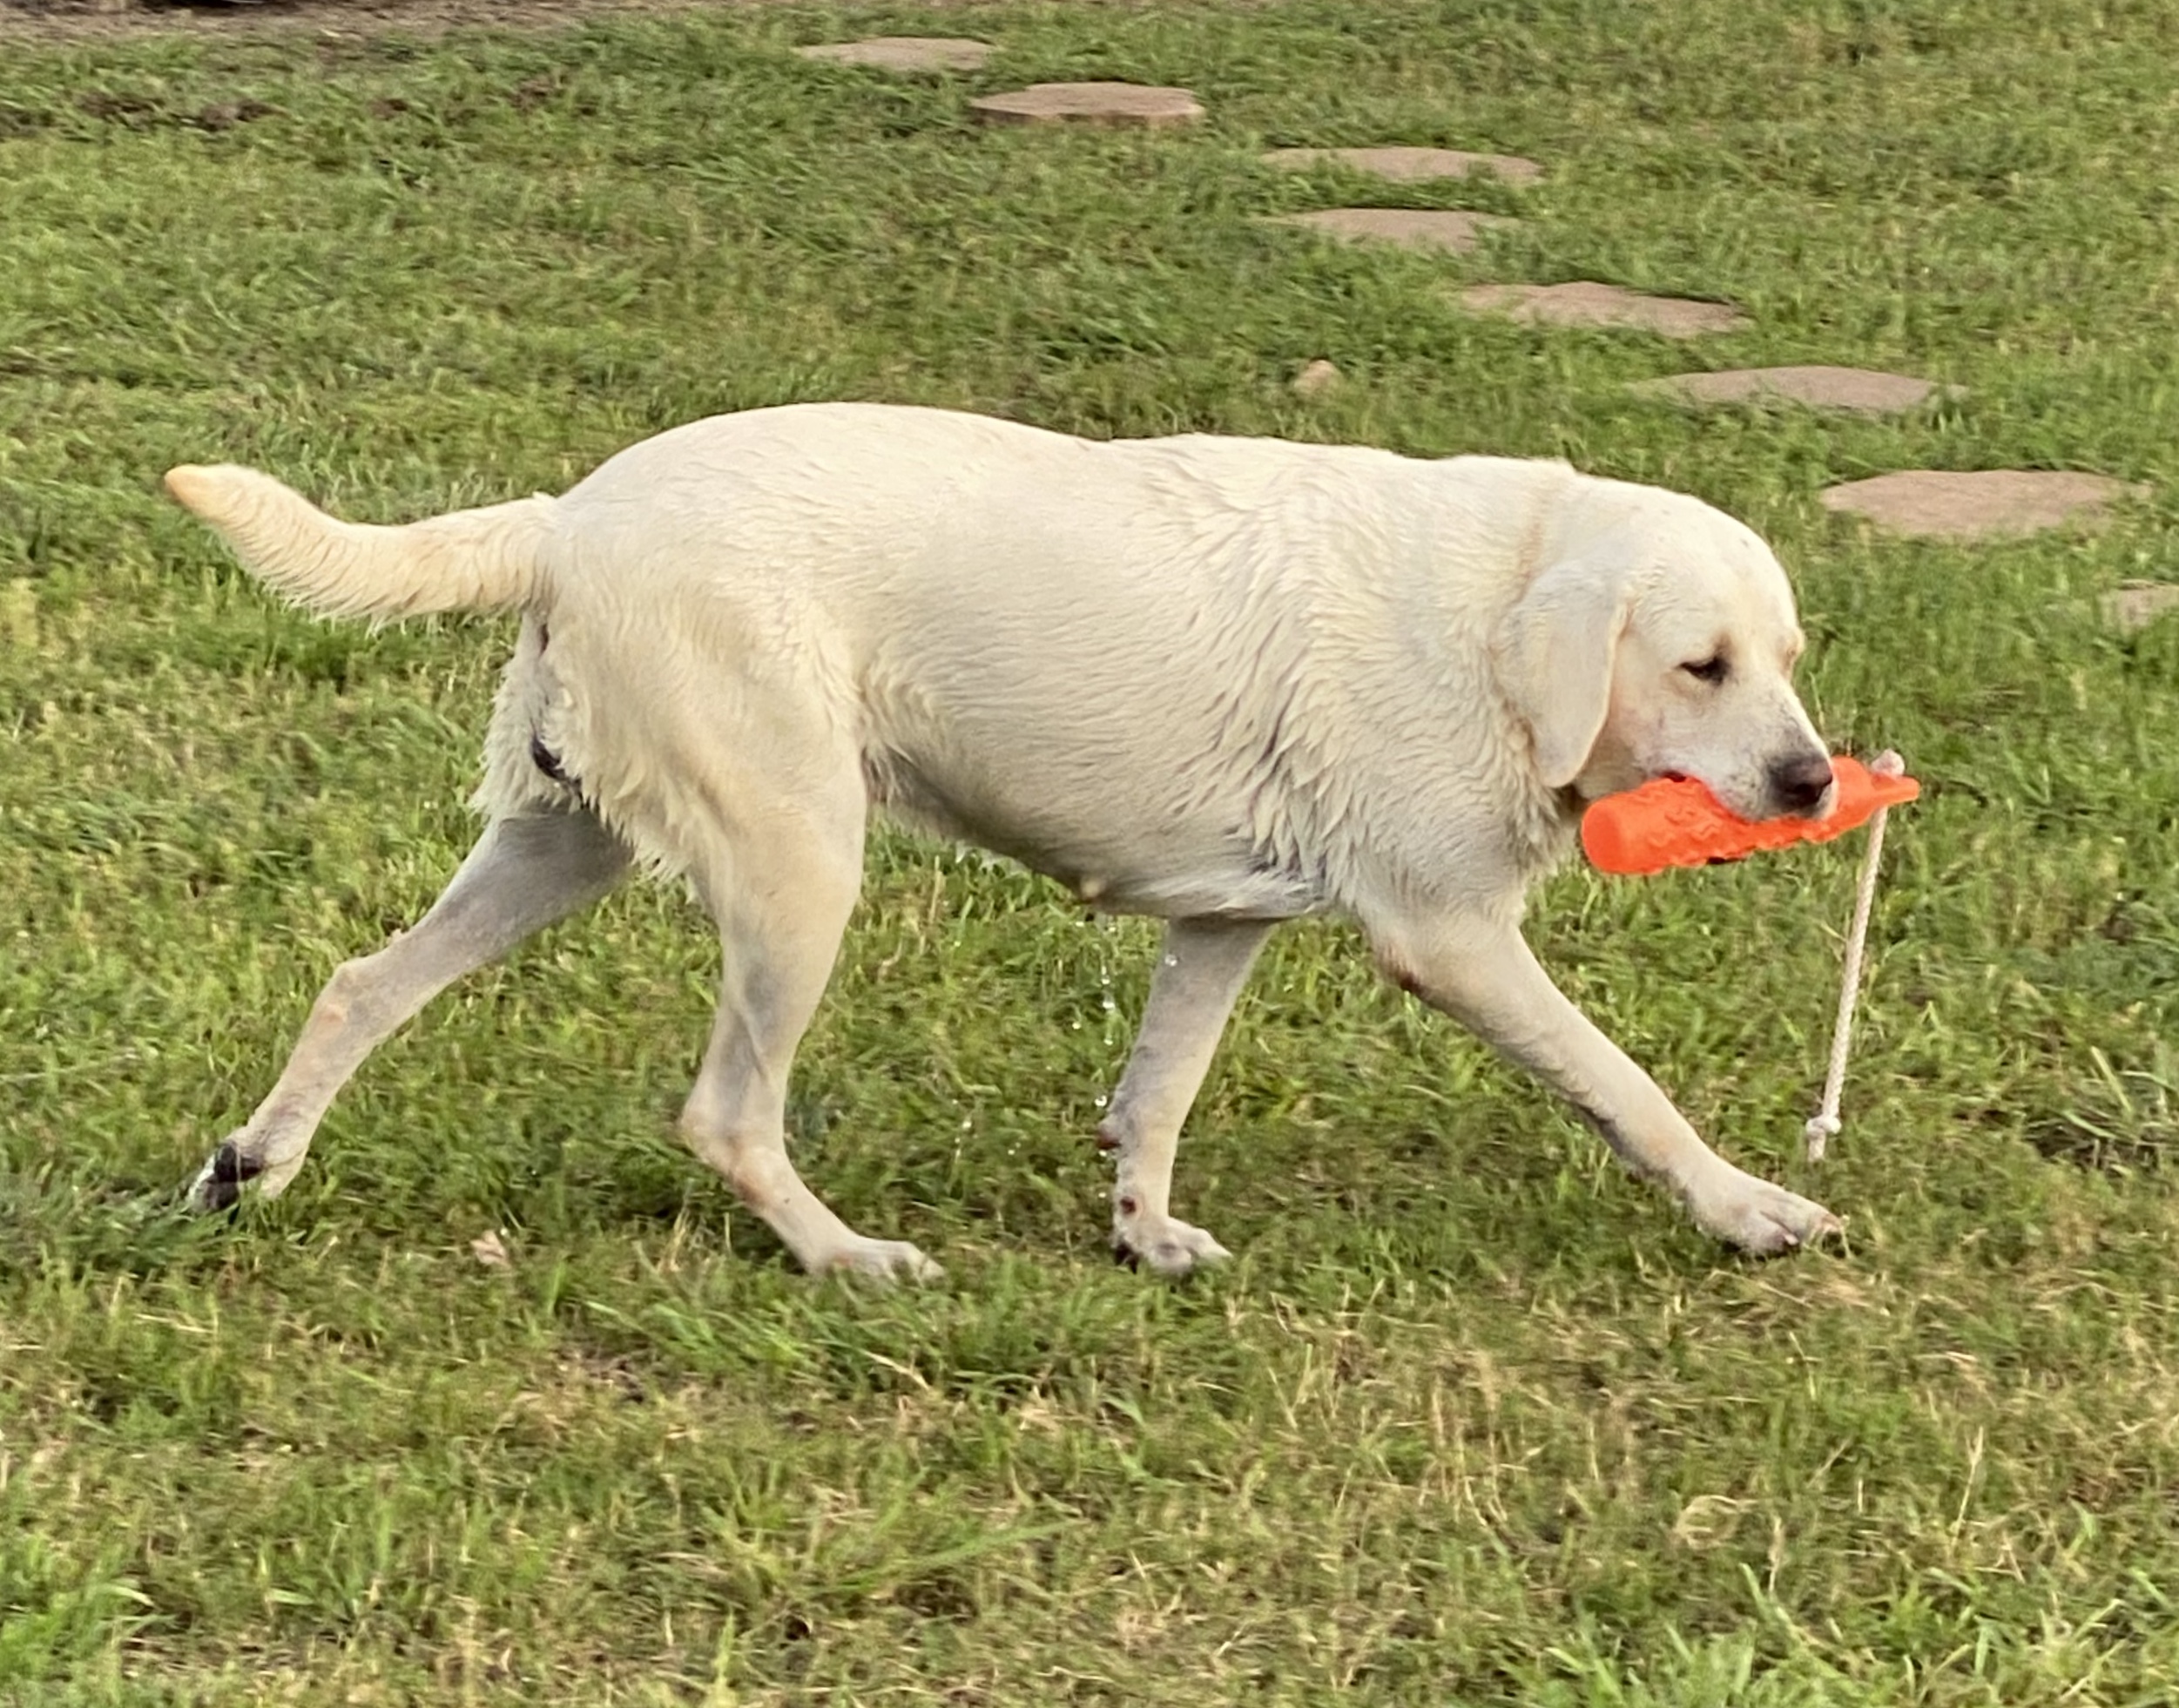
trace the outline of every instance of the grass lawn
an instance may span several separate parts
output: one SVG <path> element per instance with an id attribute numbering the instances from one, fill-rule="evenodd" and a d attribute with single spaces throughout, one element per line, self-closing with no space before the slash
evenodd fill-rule
<path id="1" fill-rule="evenodd" d="M 2179 618 L 2122 637 L 2095 602 L 2123 578 L 2177 578 L 2179 12 L 2127 0 L 1273 1 L 1270 3 L 617 11 L 552 32 L 327 36 L 299 30 L 0 43 L 0 1701 L 15 1705 L 1242 1701 L 1670 1705 L 2163 1703 L 2179 1691 Z M 947 403 L 1099 435 L 1193 429 L 1547 456 L 1700 493 L 1764 529 L 1795 571 L 1812 642 L 1804 686 L 1838 746 L 1902 748 L 1927 791 L 1895 824 L 1843 1136 L 1813 1182 L 1798 1145 L 1820 1077 L 1859 841 L 1632 883 L 1568 869 L 1536 898 L 1532 935 L 1563 984 L 1732 1156 L 1849 1217 L 1845 1246 L 1763 1266 L 1730 1258 L 1616 1168 L 1567 1111 L 1375 976 L 1344 928 L 1289 928 L 1245 997 L 1183 1147 L 1177 1208 L 1235 1248 L 1231 1266 L 1177 1289 L 1112 1267 L 1094 1126 L 1145 985 L 1153 928 L 1088 921 L 1051 887 L 965 852 L 881 836 L 835 988 L 801 1056 L 793 1117 L 804 1168 L 851 1222 L 940 1257 L 945 1284 L 881 1294 L 807 1281 L 672 1134 L 710 1009 L 715 942 L 679 893 L 635 886 L 442 999 L 365 1068 L 287 1197 L 208 1224 L 175 1215 L 173 1192 L 266 1088 L 323 975 L 426 907 L 474 834 L 463 801 L 508 624 L 327 627 L 275 608 L 157 488 L 177 461 L 257 462 L 357 518 L 390 520 L 569 483 L 625 442 L 707 412 L 818 397 Z M 2088 468 L 2151 485 L 2104 528 L 1974 548 L 1886 541 L 1818 506 L 1822 486 L 1896 468 Z M 1894 367 L 1967 388 L 1899 421 L 1674 408 L 1624 387 L 1690 366 Z M 1461 284 L 1580 278 L 1733 300 L 1753 329 L 1697 346 L 1465 317 Z M 1209 121 L 1157 136 L 982 130 L 964 99 L 1029 81 L 1110 76 L 1192 87 Z M 1269 145 L 1430 143 L 1535 157 L 1543 184 L 1406 186 L 1259 165 Z M 1335 247 L 1261 218 L 1355 199 L 1519 214 L 1467 258 Z M 974 77 L 911 82 L 796 59 L 795 43 L 914 30 L 984 37 L 1004 51 Z M 1287 382 L 1320 356 L 1347 380 L 1314 401 Z"/>

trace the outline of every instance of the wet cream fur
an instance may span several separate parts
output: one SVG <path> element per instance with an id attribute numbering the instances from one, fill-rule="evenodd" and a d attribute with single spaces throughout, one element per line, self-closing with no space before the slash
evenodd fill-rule
<path id="1" fill-rule="evenodd" d="M 864 824 L 873 807 L 1018 859 L 1101 908 L 1171 921 L 1148 1014 L 1104 1135 L 1118 1153 L 1115 1238 L 1157 1269 L 1180 1273 L 1224 1249 L 1167 1211 L 1174 1142 L 1262 935 L 1279 919 L 1333 912 L 1359 921 L 1386 971 L 1538 1072 L 1588 1113 L 1630 1165 L 1670 1185 L 1713 1232 L 1754 1251 L 1782 1250 L 1836 1225 L 1825 1210 L 1728 1165 L 1542 976 L 1517 931 L 1524 889 L 1565 852 L 1580 800 L 1668 772 L 1698 777 L 1744 816 L 1774 814 L 1778 768 L 1823 751 L 1790 682 L 1801 640 L 1784 573 L 1751 530 L 1692 497 L 1582 476 L 1563 464 L 1204 437 L 1097 443 L 967 415 L 866 405 L 810 405 L 718 416 L 624 450 L 570 491 L 386 529 L 337 523 L 267 476 L 230 467 L 176 469 L 169 487 L 272 586 L 314 611 L 380 618 L 459 609 L 518 609 L 525 620 L 489 731 L 480 804 L 494 826 L 433 919 L 350 969 L 339 1013 L 315 1014 L 280 1087 L 224 1150 L 226 1174 L 275 1190 L 293 1175 L 326 1102 L 368 1048 L 451 977 L 603 890 L 631 860 L 688 876 L 720 925 L 727 963 L 719 1020 L 683 1129 L 806 1265 L 884 1274 L 926 1272 L 913 1246 L 856 1235 L 818 1201 L 786 1161 L 779 1120 L 788 1062 L 827 976 L 858 882 Z M 1728 667 L 1715 683 L 1688 668 L 1717 658 Z"/>

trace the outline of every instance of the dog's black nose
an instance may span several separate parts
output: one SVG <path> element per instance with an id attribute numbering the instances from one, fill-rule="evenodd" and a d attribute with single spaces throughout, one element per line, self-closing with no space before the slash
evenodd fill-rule
<path id="1" fill-rule="evenodd" d="M 1811 753 L 1773 763 L 1768 773 L 1769 789 L 1782 812 L 1804 817 L 1816 811 L 1833 782 L 1833 771 L 1829 757 L 1820 753 Z"/>

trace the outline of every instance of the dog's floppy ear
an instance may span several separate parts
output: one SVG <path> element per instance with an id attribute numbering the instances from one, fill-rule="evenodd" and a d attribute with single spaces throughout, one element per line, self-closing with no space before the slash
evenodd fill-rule
<path id="1" fill-rule="evenodd" d="M 1562 788 L 1580 774 L 1602 729 L 1609 709 L 1614 658 L 1630 611 L 1632 584 L 1626 569 L 1576 556 L 1547 566 L 1501 623 L 1492 641 L 1492 658 L 1500 688 L 1531 734 L 1536 761 L 1548 786 Z"/>

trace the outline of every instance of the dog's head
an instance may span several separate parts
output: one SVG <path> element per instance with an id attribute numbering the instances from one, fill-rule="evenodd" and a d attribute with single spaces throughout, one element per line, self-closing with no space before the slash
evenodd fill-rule
<path id="1" fill-rule="evenodd" d="M 1789 584 L 1772 551 L 1747 527 L 1692 497 L 1619 483 L 1582 481 L 1543 530 L 1541 569 L 1497 629 L 1493 651 L 1501 687 L 1532 735 L 1536 762 L 1546 783 L 1592 799 L 1663 775 L 1686 775 L 1703 782 L 1729 809 L 1746 819 L 1827 814 L 1835 796 L 1829 759 L 1791 684 L 1803 640 Z"/>

